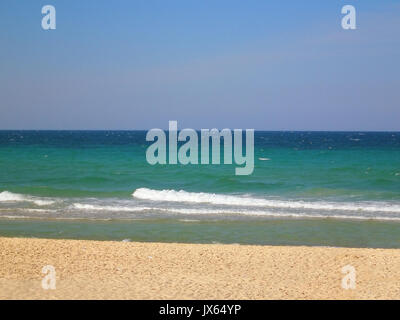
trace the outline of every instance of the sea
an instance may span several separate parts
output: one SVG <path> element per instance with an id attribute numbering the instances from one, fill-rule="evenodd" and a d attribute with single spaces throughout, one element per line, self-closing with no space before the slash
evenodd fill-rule
<path id="1" fill-rule="evenodd" d="M 0 131 L 0 236 L 128 241 L 200 243 L 225 243 L 263 245 L 292 245 L 393 248 L 400 248 L 400 132 L 324 132 L 256 131 L 254 142 L 254 172 L 250 175 L 235 175 L 236 164 L 203 165 L 183 164 L 150 165 L 146 160 L 146 150 L 152 142 L 146 142 L 146 131 Z"/>

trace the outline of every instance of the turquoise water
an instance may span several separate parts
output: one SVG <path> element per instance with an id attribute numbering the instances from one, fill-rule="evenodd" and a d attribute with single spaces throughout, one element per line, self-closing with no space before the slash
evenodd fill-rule
<path id="1" fill-rule="evenodd" d="M 399 226 L 393 222 L 369 221 L 315 220 L 272 220 L 250 221 L 187 221 L 168 219 L 156 219 L 154 220 L 126 220 L 102 221 L 94 220 L 90 221 L 80 220 L 67 221 L 57 220 L 0 220 L 0 235 L 5 236 L 36 237 L 44 238 L 106 240 L 121 241 L 127 239 L 134 241 L 149 242 L 213 243 L 225 243 L 271 245 L 299 245 L 322 246 L 389 248 L 400 248 Z"/>
<path id="2" fill-rule="evenodd" d="M 144 154 L 150 143 L 145 141 L 145 131 L 0 131 L 0 235 L 58 236 L 53 233 L 42 231 L 53 225 L 65 230 L 60 236 L 70 238 L 120 239 L 127 238 L 144 241 L 221 242 L 237 243 L 378 246 L 398 247 L 398 242 L 395 236 L 400 224 L 400 133 L 392 132 L 377 133 L 367 132 L 255 132 L 255 169 L 251 176 L 234 176 L 235 165 L 148 165 Z M 352 230 L 350 226 L 358 226 L 349 234 L 340 230 Z M 304 230 L 302 236 L 297 236 L 300 230 Z M 366 242 L 365 229 L 369 235 Z"/>

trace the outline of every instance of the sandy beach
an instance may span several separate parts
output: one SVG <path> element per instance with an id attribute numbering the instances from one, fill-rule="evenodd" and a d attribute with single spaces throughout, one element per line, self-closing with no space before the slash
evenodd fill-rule
<path id="1" fill-rule="evenodd" d="M 309 247 L 258 246 L 207 244 L 180 244 L 69 240 L 27 239 L 23 238 L 0 238 L 0 299 L 7 299 L 400 299 L 400 250 Z M 342 288 L 342 268 L 348 264 L 356 269 L 356 288 L 346 290 Z M 56 273 L 56 289 L 42 289 L 43 276 L 42 268 L 47 265 L 54 266 Z"/>

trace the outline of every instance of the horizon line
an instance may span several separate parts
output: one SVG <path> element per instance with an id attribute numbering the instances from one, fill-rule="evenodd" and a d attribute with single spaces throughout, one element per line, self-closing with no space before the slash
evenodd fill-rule
<path id="1" fill-rule="evenodd" d="M 109 131 L 148 131 L 154 129 L 160 129 L 169 133 L 169 129 L 155 128 L 150 129 L 0 129 L 0 132 L 9 131 L 77 131 L 75 132 L 84 131 L 91 131 L 95 132 L 95 131 L 99 132 L 104 131 L 102 132 Z M 380 132 L 384 133 L 386 132 L 395 133 L 400 133 L 400 130 L 303 130 L 292 130 L 286 129 L 276 130 L 256 129 L 252 129 L 256 132 L 351 132 L 374 133 Z M 226 129 L 233 130 L 235 129 L 224 128 L 220 129 L 216 128 L 209 128 L 195 129 L 191 128 L 196 131 L 205 130 L 203 129 L 209 130 L 214 129 L 221 130 Z M 189 129 L 187 128 L 177 130 L 179 131 L 185 129 Z M 249 128 L 245 129 L 240 130 L 249 130 Z M 234 128 L 237 129 L 239 128 Z"/>

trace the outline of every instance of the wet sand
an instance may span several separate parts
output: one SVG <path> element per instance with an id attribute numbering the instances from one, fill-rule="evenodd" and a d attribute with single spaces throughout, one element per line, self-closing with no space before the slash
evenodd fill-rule
<path id="1" fill-rule="evenodd" d="M 103 241 L 0 238 L 0 299 L 400 299 L 400 249 L 364 249 L 311 247 L 255 246 L 242 245 L 142 243 Z M 342 289 L 342 279 L 347 275 L 342 272 L 342 268 L 347 265 L 354 266 L 356 273 L 354 289 Z M 55 267 L 55 289 L 43 289 L 42 280 L 46 276 L 42 271 L 43 267 L 48 265 Z M 46 281 L 45 287 L 52 282 Z"/>

